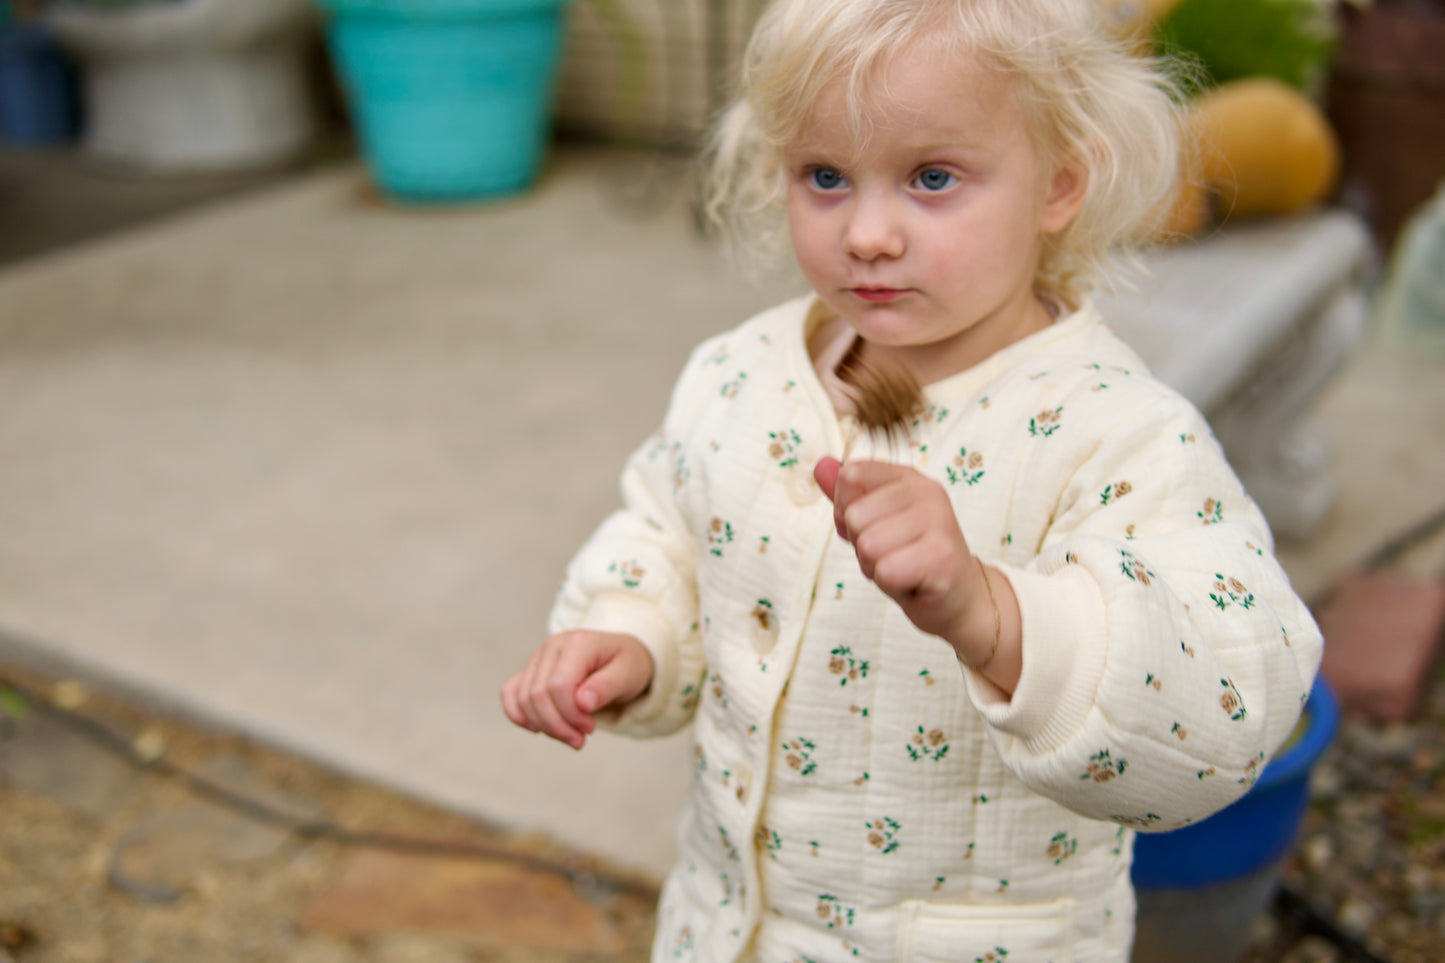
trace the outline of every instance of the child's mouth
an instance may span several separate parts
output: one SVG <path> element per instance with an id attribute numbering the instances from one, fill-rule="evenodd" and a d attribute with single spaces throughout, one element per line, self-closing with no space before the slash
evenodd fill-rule
<path id="1" fill-rule="evenodd" d="M 852 289 L 852 293 L 864 300 L 872 302 L 885 302 L 897 299 L 907 293 L 906 289 L 899 289 L 879 287 L 857 287 Z"/>

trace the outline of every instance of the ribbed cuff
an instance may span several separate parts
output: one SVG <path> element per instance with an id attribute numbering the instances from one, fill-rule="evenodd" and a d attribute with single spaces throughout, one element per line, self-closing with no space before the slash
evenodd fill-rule
<path id="1" fill-rule="evenodd" d="M 996 564 L 1009 580 L 1020 608 L 1022 641 L 1022 673 L 1011 699 L 976 672 L 965 672 L 971 698 L 989 725 L 1020 740 L 1029 754 L 1042 754 L 1066 742 L 1083 724 L 1093 704 L 1102 678 L 1108 646 L 1107 611 L 1097 583 L 1082 567 L 1068 565 L 1049 575 Z"/>

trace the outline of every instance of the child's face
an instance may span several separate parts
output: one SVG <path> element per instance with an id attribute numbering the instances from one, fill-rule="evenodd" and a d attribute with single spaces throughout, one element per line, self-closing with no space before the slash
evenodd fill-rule
<path id="1" fill-rule="evenodd" d="M 826 87 L 785 157 L 789 224 L 796 257 L 807 279 L 824 303 L 853 325 L 874 352 L 891 354 L 925 384 L 973 366 L 995 351 L 1049 324 L 1049 316 L 1032 289 L 1044 234 L 1064 228 L 1082 200 L 1083 176 L 1072 166 L 1046 170 L 1006 79 L 970 61 L 946 62 L 926 46 L 902 53 L 876 80 L 880 94 L 868 109 L 872 132 L 860 151 L 848 120 L 841 85 Z"/>

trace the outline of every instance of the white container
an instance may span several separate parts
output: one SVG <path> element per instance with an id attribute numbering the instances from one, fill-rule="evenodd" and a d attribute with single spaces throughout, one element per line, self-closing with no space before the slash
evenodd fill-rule
<path id="1" fill-rule="evenodd" d="M 160 172 L 225 170 L 268 165 L 294 157 L 308 147 L 317 130 L 316 107 L 306 72 L 305 46 L 316 19 L 306 0 L 158 0 L 125 7 L 94 7 L 76 3 L 58 3 L 49 10 L 49 25 L 81 66 L 85 117 L 82 144 L 96 158 Z"/>

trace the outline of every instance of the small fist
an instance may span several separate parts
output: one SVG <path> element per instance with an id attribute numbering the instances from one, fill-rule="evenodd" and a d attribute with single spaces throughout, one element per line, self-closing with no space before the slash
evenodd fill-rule
<path id="1" fill-rule="evenodd" d="M 824 458 L 815 468 L 814 476 L 825 495 L 833 502 L 835 523 L 839 536 L 854 545 L 862 573 L 898 604 L 917 628 L 950 641 L 960 638 L 970 620 L 978 593 L 987 593 L 944 487 L 910 467 L 875 461 L 850 462 L 842 466 L 836 459 Z"/>
<path id="2" fill-rule="evenodd" d="M 596 727 L 595 713 L 606 706 L 630 702 L 646 691 L 654 671 L 652 656 L 640 640 L 632 635 L 576 630 L 552 635 L 532 655 L 526 667 L 504 684 L 501 695 L 504 711 L 512 722 L 531 731 L 540 732 L 580 750 Z"/>

